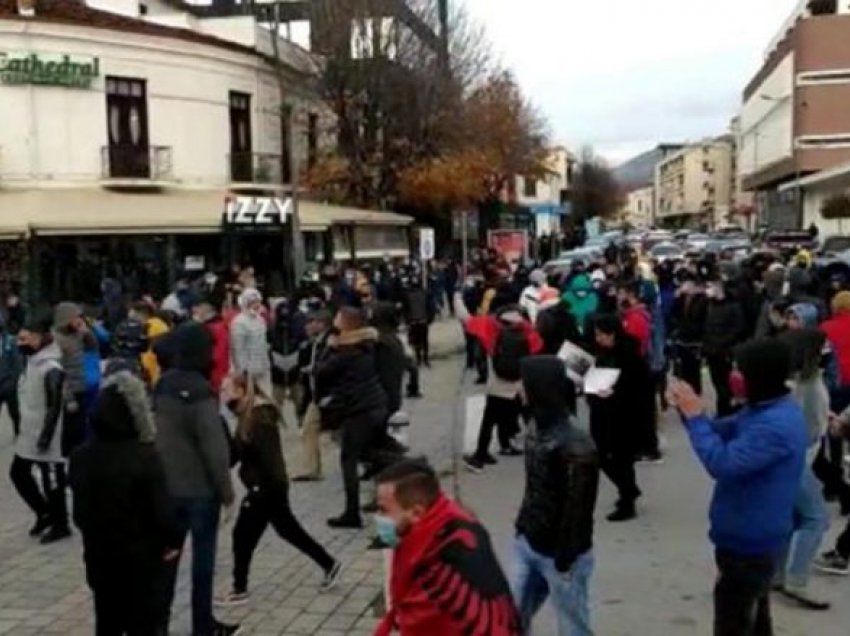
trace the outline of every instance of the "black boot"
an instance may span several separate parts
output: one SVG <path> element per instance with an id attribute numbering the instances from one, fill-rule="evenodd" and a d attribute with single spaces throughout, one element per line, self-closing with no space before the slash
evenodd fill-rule
<path id="1" fill-rule="evenodd" d="M 51 520 L 49 515 L 45 513 L 46 514 L 39 515 L 36 522 L 32 528 L 30 529 L 29 534 L 32 537 L 37 537 L 41 535 L 50 528 L 51 524 Z"/>
<path id="2" fill-rule="evenodd" d="M 635 503 L 632 499 L 631 501 L 622 501 L 618 502 L 614 511 L 606 517 L 609 522 L 623 522 L 635 519 L 637 516 Z"/>

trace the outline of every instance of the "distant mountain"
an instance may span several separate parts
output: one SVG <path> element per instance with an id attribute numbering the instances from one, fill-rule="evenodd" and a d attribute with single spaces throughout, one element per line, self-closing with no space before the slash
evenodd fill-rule
<path id="1" fill-rule="evenodd" d="M 655 167 L 660 161 L 684 148 L 684 144 L 661 144 L 655 148 L 645 152 L 625 162 L 613 169 L 614 176 L 623 188 L 627 191 L 634 190 L 648 186 L 654 182 Z"/>

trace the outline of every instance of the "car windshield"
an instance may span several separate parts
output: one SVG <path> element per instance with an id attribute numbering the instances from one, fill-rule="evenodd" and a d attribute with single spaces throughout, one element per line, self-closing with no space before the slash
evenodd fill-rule
<path id="1" fill-rule="evenodd" d="M 658 245 L 652 249 L 652 254 L 655 256 L 663 256 L 676 255 L 681 253 L 681 249 L 674 245 Z"/>
<path id="2" fill-rule="evenodd" d="M 850 236 L 834 236 L 826 239 L 823 245 L 823 251 L 835 253 L 842 252 L 850 249 Z"/>
<path id="3" fill-rule="evenodd" d="M 687 240 L 691 242 L 701 241 L 705 241 L 709 240 L 710 236 L 703 234 L 691 234 L 693 235 L 689 235 Z"/>

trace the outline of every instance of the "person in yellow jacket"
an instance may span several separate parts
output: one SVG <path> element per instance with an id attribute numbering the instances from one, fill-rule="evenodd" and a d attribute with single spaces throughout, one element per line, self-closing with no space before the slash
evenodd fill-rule
<path id="1" fill-rule="evenodd" d="M 168 324 L 160 318 L 155 315 L 151 306 L 143 302 L 134 305 L 130 312 L 130 317 L 142 323 L 145 328 L 145 334 L 149 343 L 147 351 L 141 353 L 141 362 L 147 381 L 151 387 L 155 386 L 159 378 L 161 371 L 156 356 L 153 351 L 154 344 L 159 338 L 170 331 Z"/>

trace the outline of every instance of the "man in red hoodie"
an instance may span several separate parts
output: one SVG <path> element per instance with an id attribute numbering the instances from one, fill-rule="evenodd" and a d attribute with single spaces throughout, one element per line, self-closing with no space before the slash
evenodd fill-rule
<path id="1" fill-rule="evenodd" d="M 208 299 L 203 299 L 193 307 L 193 319 L 204 326 L 212 338 L 213 344 L 212 354 L 213 366 L 210 376 L 210 382 L 217 396 L 219 394 L 223 380 L 227 376 L 230 366 L 229 327 L 222 318 L 216 306 Z"/>
<path id="2" fill-rule="evenodd" d="M 384 543 L 394 548 L 390 586 L 389 612 L 375 631 L 375 636 L 398 634 L 402 636 L 517 636 L 521 634 L 520 621 L 508 584 L 496 558 L 487 532 L 477 520 L 442 493 L 436 474 L 425 460 L 406 460 L 389 468 L 378 477 L 378 513 L 375 518 L 378 534 Z"/>
<path id="3" fill-rule="evenodd" d="M 622 282 L 618 288 L 618 298 L 624 330 L 639 342 L 641 354 L 645 356 L 649 355 L 652 331 L 652 323 L 650 314 L 640 300 L 640 283 L 635 281 Z"/>

